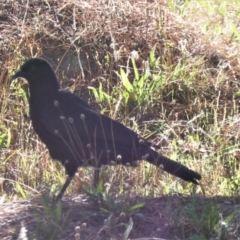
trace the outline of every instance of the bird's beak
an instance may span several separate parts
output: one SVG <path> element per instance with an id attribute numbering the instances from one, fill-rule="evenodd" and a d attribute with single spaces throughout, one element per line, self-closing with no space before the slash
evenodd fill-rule
<path id="1" fill-rule="evenodd" d="M 17 78 L 21 77 L 25 78 L 25 77 L 22 71 L 20 70 L 14 74 L 11 78 L 12 81 Z"/>

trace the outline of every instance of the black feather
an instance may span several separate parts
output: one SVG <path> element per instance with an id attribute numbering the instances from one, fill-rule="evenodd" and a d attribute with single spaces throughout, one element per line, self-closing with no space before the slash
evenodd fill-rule
<path id="1" fill-rule="evenodd" d="M 171 160 L 161 155 L 151 148 L 151 143 L 140 137 L 134 132 L 118 122 L 91 109 L 88 104 L 73 94 L 69 92 L 61 90 L 57 79 L 54 72 L 50 66 L 45 60 L 39 58 L 35 58 L 27 61 L 13 77 L 14 79 L 20 76 L 28 80 L 30 91 L 30 115 L 34 129 L 40 138 L 46 145 L 52 158 L 56 159 L 63 164 L 69 177 L 64 185 L 57 198 L 61 198 L 77 170 L 81 166 L 98 166 L 115 163 L 115 164 L 134 165 L 135 161 L 143 159 L 158 167 L 161 166 L 163 170 L 186 181 L 198 184 L 197 180 L 201 179 L 200 174 L 191 170 L 177 162 Z"/>

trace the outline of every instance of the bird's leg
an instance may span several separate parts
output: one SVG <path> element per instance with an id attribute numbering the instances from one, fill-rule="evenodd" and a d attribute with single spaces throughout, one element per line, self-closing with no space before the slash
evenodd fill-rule
<path id="1" fill-rule="evenodd" d="M 57 203 L 60 199 L 61 201 L 61 199 L 64 194 L 64 193 L 74 177 L 74 174 L 73 176 L 69 177 L 71 176 L 68 176 L 62 188 L 57 196 L 55 200 L 56 200 Z"/>
<path id="2" fill-rule="evenodd" d="M 96 188 L 98 187 L 100 176 L 100 168 L 96 167 L 98 168 L 94 168 L 93 184 L 93 187 Z"/>

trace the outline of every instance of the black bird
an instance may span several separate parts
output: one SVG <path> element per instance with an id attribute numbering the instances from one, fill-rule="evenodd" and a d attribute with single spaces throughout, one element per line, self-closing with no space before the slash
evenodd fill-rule
<path id="1" fill-rule="evenodd" d="M 60 89 L 58 80 L 54 72 L 48 62 L 40 58 L 33 58 L 24 63 L 21 68 L 12 78 L 13 79 L 20 77 L 25 78 L 29 84 L 30 96 L 29 100 L 30 110 L 30 115 L 34 129 L 40 138 L 46 145 L 52 158 L 61 162 L 65 168 L 68 177 L 56 199 L 57 200 L 61 199 L 66 189 L 80 166 L 93 166 L 98 167 L 109 164 L 121 164 L 134 166 L 137 160 L 145 160 L 161 168 L 165 171 L 186 181 L 198 184 L 197 180 L 201 179 L 200 174 L 187 168 L 179 163 L 169 159 L 161 155 L 154 150 L 151 143 L 141 137 L 137 134 L 120 123 L 95 111 L 86 103 L 74 94 Z"/>

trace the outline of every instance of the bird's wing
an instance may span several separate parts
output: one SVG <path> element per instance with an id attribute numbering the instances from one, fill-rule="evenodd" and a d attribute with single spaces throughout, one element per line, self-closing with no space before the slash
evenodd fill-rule
<path id="1" fill-rule="evenodd" d="M 82 106 L 87 108 L 92 109 L 85 101 L 75 95 L 68 91 L 61 89 L 59 91 L 60 96 L 61 96 L 67 100 L 69 99 L 71 102 L 71 100 L 75 102 L 76 102 Z"/>
<path id="2" fill-rule="evenodd" d="M 41 116 L 41 120 L 48 131 L 65 139 L 69 139 L 76 140 L 80 138 L 86 142 L 89 141 L 90 143 L 99 142 L 97 143 L 106 142 L 113 142 L 116 144 L 124 146 L 133 144 L 137 140 L 138 136 L 137 134 L 118 122 L 106 116 L 100 114 L 93 110 L 82 100 L 76 96 L 68 92 L 61 91 L 55 98 L 53 105 L 45 107 L 42 112 Z"/>

